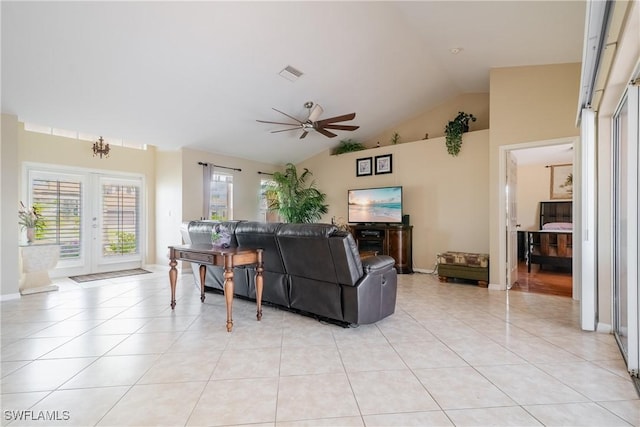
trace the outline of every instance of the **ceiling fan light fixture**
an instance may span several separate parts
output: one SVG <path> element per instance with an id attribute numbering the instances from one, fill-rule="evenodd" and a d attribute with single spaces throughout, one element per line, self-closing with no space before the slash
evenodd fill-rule
<path id="1" fill-rule="evenodd" d="M 324 112 L 323 108 L 320 105 L 316 104 L 310 108 L 309 114 L 308 121 L 312 122 L 316 122 L 322 114 Z"/>
<path id="2" fill-rule="evenodd" d="M 279 75 L 284 78 L 292 82 L 294 82 L 300 77 L 303 75 L 303 72 L 289 65 L 286 66 L 286 67 L 279 72 Z"/>

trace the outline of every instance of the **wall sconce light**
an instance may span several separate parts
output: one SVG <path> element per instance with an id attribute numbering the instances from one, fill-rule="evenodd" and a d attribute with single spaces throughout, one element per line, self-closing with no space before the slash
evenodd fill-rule
<path id="1" fill-rule="evenodd" d="M 104 154 L 105 159 L 109 157 L 110 148 L 108 143 L 105 143 L 101 135 L 100 137 L 93 145 L 93 153 L 94 157 L 99 154 L 100 158 L 102 158 Z"/>

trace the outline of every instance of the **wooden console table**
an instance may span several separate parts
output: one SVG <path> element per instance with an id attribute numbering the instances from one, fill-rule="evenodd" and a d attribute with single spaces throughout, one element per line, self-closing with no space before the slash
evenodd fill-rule
<path id="1" fill-rule="evenodd" d="M 171 308 L 174 309 L 176 304 L 175 294 L 177 278 L 177 259 L 201 264 L 199 270 L 201 294 L 201 303 L 205 300 L 205 287 L 206 265 L 220 266 L 224 268 L 224 293 L 226 302 L 227 320 L 226 326 L 229 333 L 233 328 L 232 308 L 234 288 L 233 277 L 233 267 L 256 264 L 256 286 L 257 320 L 260 321 L 262 317 L 261 303 L 263 287 L 263 249 L 239 248 L 218 248 L 210 244 L 193 244 L 191 245 L 169 246 L 170 267 L 169 276 L 171 288 Z"/>

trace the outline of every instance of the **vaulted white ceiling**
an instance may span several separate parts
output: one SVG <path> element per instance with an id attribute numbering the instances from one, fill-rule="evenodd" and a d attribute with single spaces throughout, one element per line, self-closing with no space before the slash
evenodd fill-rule
<path id="1" fill-rule="evenodd" d="M 192 148 L 277 164 L 300 161 L 338 144 L 341 139 L 366 140 L 393 126 L 462 93 L 488 92 L 491 67 L 581 62 L 585 6 L 584 1 L 561 1 L 267 2 L 2 2 L 2 112 L 15 114 L 23 121 L 155 145 L 162 149 Z M 336 131 L 338 137 L 330 139 L 313 131 L 301 141 L 299 131 L 269 133 L 284 127 L 259 123 L 255 120 L 289 121 L 271 108 L 306 119 L 305 101 L 315 101 L 325 109 L 321 119 L 356 111 L 356 132 Z M 288 81 L 277 74 L 289 64 L 304 73 L 296 82 Z M 451 48 L 463 48 L 458 54 L 451 54 Z"/>

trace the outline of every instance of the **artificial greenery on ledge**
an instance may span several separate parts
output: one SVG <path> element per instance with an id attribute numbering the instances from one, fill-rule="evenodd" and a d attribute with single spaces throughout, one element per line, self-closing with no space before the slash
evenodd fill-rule
<path id="1" fill-rule="evenodd" d="M 338 146 L 334 149 L 333 154 L 336 155 L 351 152 L 364 150 L 366 147 L 361 143 L 354 141 L 351 138 L 346 140 L 342 140 Z"/>
<path id="2" fill-rule="evenodd" d="M 469 121 L 476 122 L 476 118 L 471 114 L 463 112 L 459 112 L 457 116 L 453 120 L 449 121 L 445 129 L 445 140 L 448 153 L 453 156 L 458 156 L 462 143 L 462 134 L 469 131 Z"/>

